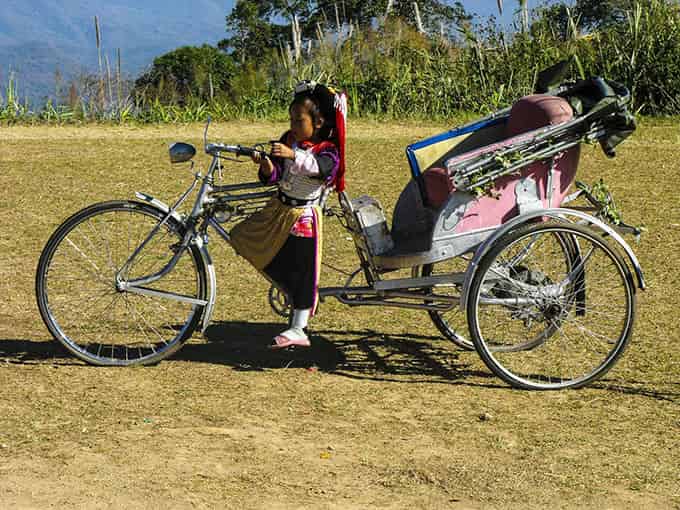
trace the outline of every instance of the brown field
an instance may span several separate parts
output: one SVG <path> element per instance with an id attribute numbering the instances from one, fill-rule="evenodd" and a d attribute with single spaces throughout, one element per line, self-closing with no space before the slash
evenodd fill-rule
<path id="1" fill-rule="evenodd" d="M 588 389 L 541 393 L 512 390 L 491 374 L 475 353 L 462 352 L 440 337 L 425 312 L 377 308 L 349 308 L 327 301 L 312 323 L 314 347 L 307 354 L 274 354 L 264 347 L 282 325 L 266 303 L 266 283 L 227 246 L 216 240 L 210 247 L 217 266 L 219 293 L 212 326 L 171 358 L 151 368 L 113 369 L 86 366 L 51 339 L 39 316 L 34 295 L 34 274 L 40 252 L 53 229 L 73 212 L 93 202 L 113 198 L 132 198 L 135 190 L 144 190 L 169 203 L 190 181 L 189 173 L 168 164 L 167 143 L 179 139 L 201 145 L 202 126 L 120 127 L 0 127 L 0 211 L 4 226 L 0 235 L 0 503 L 1 508 L 565 508 L 680 508 L 680 257 L 680 131 L 678 123 L 647 121 L 611 161 L 596 148 L 585 147 L 579 178 L 587 181 L 605 177 L 630 223 L 644 223 L 649 231 L 635 247 L 650 288 L 638 295 L 638 316 L 631 345 L 614 369 Z M 409 143 L 442 130 L 443 125 L 356 123 L 350 125 L 348 190 L 351 195 L 366 193 L 378 198 L 389 213 L 409 175 L 402 149 Z M 246 144 L 273 138 L 284 125 L 240 123 L 219 124 L 210 131 L 213 138 Z M 351 243 L 332 221 L 326 223 L 326 261 L 348 270 L 354 264 Z M 254 166 L 230 165 L 230 180 L 252 179 Z M 342 277 L 324 268 L 324 285 L 338 284 Z"/>

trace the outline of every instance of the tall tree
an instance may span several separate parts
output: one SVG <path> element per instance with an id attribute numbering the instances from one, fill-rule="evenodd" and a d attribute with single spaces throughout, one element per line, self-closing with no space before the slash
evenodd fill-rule
<path id="1" fill-rule="evenodd" d="M 232 58 L 216 48 L 208 45 L 197 47 L 186 46 L 178 48 L 155 59 L 151 68 L 137 79 L 135 83 L 135 94 L 140 98 L 157 98 L 166 103 L 185 103 L 191 98 L 206 101 L 230 91 L 230 79 L 234 74 L 235 68 Z"/>
<path id="2" fill-rule="evenodd" d="M 288 26 L 273 21 L 282 14 L 280 2 L 276 0 L 238 0 L 232 11 L 226 18 L 226 30 L 233 35 L 217 43 L 219 48 L 232 54 L 238 62 L 245 63 L 246 59 L 258 62 L 280 43 L 284 41 L 289 33 L 287 30 Z"/>
<path id="3" fill-rule="evenodd" d="M 297 19 L 303 38 L 314 38 L 317 25 L 325 26 L 341 26 L 350 23 L 362 26 L 374 26 L 377 20 L 382 20 L 387 16 L 398 17 L 411 26 L 417 26 L 416 9 L 413 0 L 319 0 L 312 1 L 293 0 L 238 0 L 233 10 L 226 18 L 226 29 L 233 35 L 219 43 L 218 47 L 233 54 L 239 62 L 253 59 L 259 61 L 275 48 L 291 40 L 293 18 Z M 428 33 L 440 33 L 444 27 L 447 36 L 456 31 L 454 25 L 471 19 L 460 1 L 442 0 L 419 0 L 417 4 L 423 27 Z"/>
<path id="4" fill-rule="evenodd" d="M 467 12 L 461 2 L 457 1 L 453 2 L 434 0 L 422 0 L 415 2 L 412 0 L 395 0 L 389 15 L 394 15 L 399 17 L 407 23 L 417 28 L 416 13 L 415 3 L 417 3 L 419 15 L 424 29 L 430 33 L 439 33 L 443 25 L 448 35 L 456 30 L 453 25 L 458 26 L 467 21 L 472 19 L 471 15 Z"/>
<path id="5" fill-rule="evenodd" d="M 619 23 L 625 19 L 626 11 L 632 11 L 636 0 L 576 0 L 575 9 L 576 16 L 580 19 L 580 25 L 587 29 L 598 29 L 611 26 Z"/>

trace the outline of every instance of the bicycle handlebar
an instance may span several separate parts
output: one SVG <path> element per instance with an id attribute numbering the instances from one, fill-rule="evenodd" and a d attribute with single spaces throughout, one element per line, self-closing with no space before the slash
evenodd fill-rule
<path id="1" fill-rule="evenodd" d="M 260 157 L 267 157 L 271 156 L 267 152 L 257 148 L 239 145 L 232 145 L 217 143 L 211 143 L 206 145 L 205 150 L 207 154 L 216 155 L 221 152 L 226 152 L 235 154 L 237 156 L 246 156 L 251 157 L 255 154 L 260 154 Z"/>

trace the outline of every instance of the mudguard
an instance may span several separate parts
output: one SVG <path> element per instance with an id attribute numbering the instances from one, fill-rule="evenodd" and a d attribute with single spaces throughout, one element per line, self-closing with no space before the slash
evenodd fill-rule
<path id="1" fill-rule="evenodd" d="M 216 299 L 216 276 L 214 266 L 209 253 L 200 236 L 197 236 L 194 241 L 200 253 L 207 272 L 208 288 L 208 303 L 204 309 L 201 326 L 201 332 L 204 333 L 210 322 Z M 136 197 L 167 215 L 170 211 L 170 207 L 163 202 L 145 193 L 139 192 L 135 192 Z M 172 211 L 172 217 L 182 223 L 182 216 L 176 211 Z"/>
<path id="2" fill-rule="evenodd" d="M 570 216 L 586 221 L 602 230 L 618 244 L 625 253 L 636 274 L 638 288 L 644 290 L 646 286 L 642 270 L 637 258 L 631 248 L 618 232 L 602 221 L 581 211 L 563 208 L 552 208 L 533 211 L 516 217 L 501 226 L 478 247 L 473 258 L 470 263 L 466 272 L 460 303 L 461 310 L 465 310 L 467 305 L 470 287 L 473 279 L 478 269 L 480 260 L 487 254 L 495 242 L 507 233 L 521 225 L 539 217 L 548 217 L 563 220 Z"/>

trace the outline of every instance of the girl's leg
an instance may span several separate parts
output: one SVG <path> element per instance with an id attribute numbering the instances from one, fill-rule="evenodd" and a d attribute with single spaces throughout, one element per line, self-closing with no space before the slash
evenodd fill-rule
<path id="1" fill-rule="evenodd" d="M 300 346 L 309 346 L 310 342 L 305 331 L 314 304 L 316 276 L 315 259 L 316 243 L 315 239 L 290 236 L 280 251 L 271 263 L 265 268 L 265 272 L 288 293 L 293 305 L 293 313 L 290 327 L 275 338 L 272 348 L 285 348 L 293 345 Z"/>

